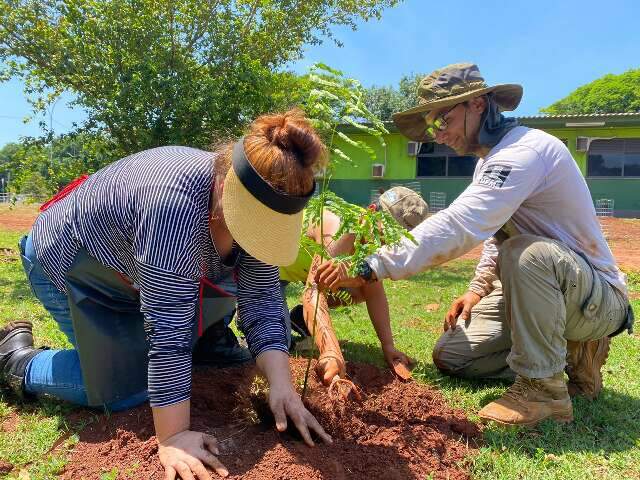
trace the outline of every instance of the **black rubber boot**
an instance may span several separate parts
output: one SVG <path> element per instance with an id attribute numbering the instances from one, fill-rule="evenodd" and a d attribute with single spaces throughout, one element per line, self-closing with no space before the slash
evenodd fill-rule
<path id="1" fill-rule="evenodd" d="M 308 329 L 305 322 L 303 312 L 303 305 L 299 304 L 291 309 L 290 314 L 291 326 L 292 330 L 298 334 L 303 337 L 312 336 Z"/>
<path id="2" fill-rule="evenodd" d="M 202 337 L 198 339 L 193 351 L 193 361 L 194 365 L 199 365 L 214 366 L 220 368 L 238 366 L 253 360 L 253 358 L 248 348 L 241 346 L 232 330 L 221 321 L 219 321 L 205 330 Z"/>
<path id="3" fill-rule="evenodd" d="M 43 350 L 33 348 L 33 343 L 32 324 L 27 321 L 20 321 L 16 322 L 12 322 L 0 329 L 0 384 L 8 386 L 16 393 L 20 396 L 24 396 L 24 379 L 27 367 L 31 359 Z"/>

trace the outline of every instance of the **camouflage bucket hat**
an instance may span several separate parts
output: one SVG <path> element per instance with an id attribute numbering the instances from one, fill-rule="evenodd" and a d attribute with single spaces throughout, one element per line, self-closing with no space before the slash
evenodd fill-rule
<path id="1" fill-rule="evenodd" d="M 470 99 L 492 92 L 497 105 L 501 111 L 512 111 L 519 105 L 523 92 L 522 86 L 515 84 L 501 84 L 489 87 L 480 73 L 477 65 L 469 63 L 457 63 L 437 70 L 422 79 L 418 87 L 417 93 L 419 105 L 411 109 L 394 114 L 392 118 L 401 133 L 413 141 L 425 142 L 434 140 L 426 131 L 427 126 L 424 119 L 430 111 L 458 104 Z"/>
<path id="2" fill-rule="evenodd" d="M 416 192 L 406 187 L 398 186 L 388 190 L 381 195 L 378 202 L 382 210 L 392 215 L 400 225 L 410 231 L 428 217 L 428 206 L 424 199 Z"/>

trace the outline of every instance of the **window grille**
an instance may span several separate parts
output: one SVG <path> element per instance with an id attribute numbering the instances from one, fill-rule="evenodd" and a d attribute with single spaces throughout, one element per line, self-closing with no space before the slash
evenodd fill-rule
<path id="1" fill-rule="evenodd" d="M 446 208 L 446 192 L 430 192 L 428 206 L 429 204 L 429 213 L 433 213 L 437 212 Z"/>

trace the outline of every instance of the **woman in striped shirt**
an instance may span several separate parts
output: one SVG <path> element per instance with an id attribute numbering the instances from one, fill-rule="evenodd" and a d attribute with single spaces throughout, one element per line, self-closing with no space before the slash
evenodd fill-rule
<path id="1" fill-rule="evenodd" d="M 237 142 L 219 147 L 214 153 L 183 147 L 161 147 L 131 155 L 98 171 L 42 212 L 21 246 L 25 270 L 34 291 L 75 348 L 70 350 L 35 350 L 29 322 L 14 322 L 0 331 L 0 374 L 19 391 L 40 396 L 46 394 L 84 405 L 105 405 L 114 410 L 128 408 L 149 399 L 153 412 L 160 458 L 169 478 L 210 478 L 202 462 L 224 475 L 228 472 L 213 454 L 218 452 L 214 437 L 189 430 L 192 355 L 191 349 L 205 322 L 200 308 L 203 284 L 214 285 L 234 275 L 237 285 L 238 321 L 256 361 L 270 383 L 270 404 L 279 430 L 284 430 L 289 415 L 309 445 L 313 444 L 308 430 L 313 430 L 325 441 L 332 441 L 301 402 L 292 385 L 288 363 L 285 322 L 277 266 L 291 264 L 296 257 L 304 207 L 314 189 L 314 175 L 325 156 L 324 146 L 304 116 L 296 111 L 261 117 L 252 123 L 248 134 Z"/>

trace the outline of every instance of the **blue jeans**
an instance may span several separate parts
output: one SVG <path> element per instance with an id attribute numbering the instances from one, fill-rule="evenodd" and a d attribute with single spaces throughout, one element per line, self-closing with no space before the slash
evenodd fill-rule
<path id="1" fill-rule="evenodd" d="M 24 387 L 26 392 L 35 395 L 47 395 L 79 405 L 86 406 L 88 402 L 83 380 L 79 357 L 75 349 L 67 350 L 45 350 L 34 357 L 27 366 L 25 374 Z M 20 247 L 25 272 L 34 294 L 52 316 L 71 344 L 76 348 L 76 343 L 67 296 L 59 291 L 46 275 L 36 256 L 31 236 L 21 238 Z M 130 397 L 105 405 L 105 407 L 113 411 L 127 410 L 148 400 L 148 392 L 144 390 Z"/>

